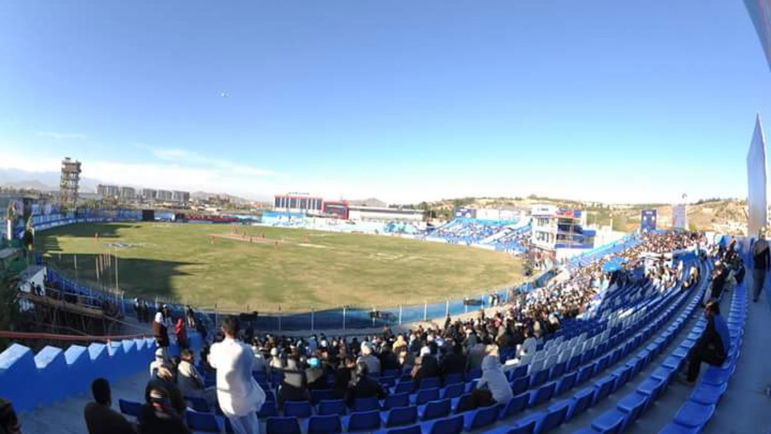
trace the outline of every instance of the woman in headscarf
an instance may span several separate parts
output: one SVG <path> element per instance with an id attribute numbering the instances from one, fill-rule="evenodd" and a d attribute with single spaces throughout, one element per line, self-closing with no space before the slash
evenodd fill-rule
<path id="1" fill-rule="evenodd" d="M 164 318 L 162 312 L 158 311 L 155 315 L 153 324 L 152 325 L 154 336 L 156 340 L 157 346 L 163 350 L 164 358 L 166 360 L 168 360 L 168 350 L 169 342 L 168 329 L 165 323 Z"/>
<path id="2" fill-rule="evenodd" d="M 510 385 L 503 371 L 497 356 L 489 355 L 482 360 L 482 376 L 477 385 L 477 389 L 487 388 L 491 393 L 494 400 L 500 404 L 505 404 L 514 396 Z"/>

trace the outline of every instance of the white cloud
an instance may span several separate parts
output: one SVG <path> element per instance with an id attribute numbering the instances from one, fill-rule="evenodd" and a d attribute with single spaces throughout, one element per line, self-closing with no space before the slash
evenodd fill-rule
<path id="1" fill-rule="evenodd" d="M 37 131 L 36 135 L 43 137 L 52 138 L 56 140 L 77 139 L 84 139 L 87 137 L 85 134 L 77 133 L 51 132 L 53 131 Z"/>

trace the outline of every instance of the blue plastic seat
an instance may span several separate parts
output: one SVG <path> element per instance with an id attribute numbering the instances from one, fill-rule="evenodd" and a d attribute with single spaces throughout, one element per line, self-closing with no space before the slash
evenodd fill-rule
<path id="1" fill-rule="evenodd" d="M 395 369 L 391 369 L 387 370 L 384 370 L 381 372 L 382 376 L 387 377 L 395 377 L 400 375 L 400 374 L 399 370 Z"/>
<path id="2" fill-rule="evenodd" d="M 213 413 L 208 413 L 200 412 L 190 409 L 185 412 L 185 420 L 189 428 L 197 432 L 213 432 L 218 433 L 222 431 L 222 427 Z"/>
<path id="3" fill-rule="evenodd" d="M 401 407 L 393 408 L 389 411 L 388 411 L 383 423 L 385 427 L 392 427 L 416 424 L 418 417 L 418 409 L 414 406 L 409 406 L 407 407 Z M 448 414 L 449 412 L 449 406 L 448 408 Z"/>
<path id="4" fill-rule="evenodd" d="M 284 416 L 289 417 L 303 418 L 308 417 L 312 415 L 312 407 L 310 403 L 306 401 L 288 401 L 284 403 Z"/>
<path id="5" fill-rule="evenodd" d="M 553 395 L 556 388 L 556 382 L 551 382 L 547 384 L 542 386 L 538 389 L 530 392 L 529 407 L 533 407 L 541 403 L 548 401 Z"/>
<path id="6" fill-rule="evenodd" d="M 445 417 L 450 415 L 451 409 L 451 399 L 446 399 L 444 400 L 440 400 L 428 402 L 425 406 L 420 412 L 420 418 L 423 420 L 428 420 L 440 418 Z"/>
<path id="7" fill-rule="evenodd" d="M 710 420 L 715 411 L 715 405 L 711 404 L 707 405 L 698 403 L 691 401 L 687 401 L 678 411 L 674 418 L 674 423 L 689 428 L 701 428 Z"/>
<path id="8" fill-rule="evenodd" d="M 616 377 L 614 385 L 611 392 L 612 393 L 622 387 L 630 379 L 632 372 L 632 367 L 620 367 L 613 372 L 613 375 Z"/>
<path id="9" fill-rule="evenodd" d="M 610 409 L 603 413 L 592 421 L 592 427 L 597 431 L 604 434 L 614 434 L 619 433 L 623 429 L 626 418 L 626 414 L 616 409 Z"/>
<path id="10" fill-rule="evenodd" d="M 576 385 L 581 385 L 594 375 L 594 371 L 597 363 L 593 363 L 593 364 L 582 367 L 579 371 L 576 381 Z"/>
<path id="11" fill-rule="evenodd" d="M 127 400 L 119 399 L 119 406 L 121 413 L 138 418 L 141 412 L 142 404 L 138 402 Z"/>
<path id="12" fill-rule="evenodd" d="M 445 386 L 453 384 L 464 383 L 465 381 L 464 374 L 460 373 L 455 373 L 451 374 L 447 374 L 444 379 L 444 384 Z"/>
<path id="13" fill-rule="evenodd" d="M 395 394 L 406 393 L 413 393 L 415 390 L 415 382 L 411 381 L 400 381 L 395 387 L 394 392 Z"/>
<path id="14" fill-rule="evenodd" d="M 353 411 L 360 412 L 375 410 L 380 410 L 380 405 L 379 400 L 375 397 L 370 397 L 366 398 L 358 398 L 354 400 Z"/>
<path id="15" fill-rule="evenodd" d="M 618 401 L 617 406 L 618 409 L 626 414 L 626 418 L 624 426 L 627 427 L 643 414 L 649 401 L 649 396 L 636 392 L 632 392 Z"/>
<path id="16" fill-rule="evenodd" d="M 301 434 L 301 430 L 297 418 L 291 417 L 268 417 L 266 423 L 266 430 L 267 434 Z"/>
<path id="17" fill-rule="evenodd" d="M 380 428 L 381 422 L 379 410 L 372 410 L 374 411 L 355 412 L 345 418 L 347 422 L 346 425 L 348 432 L 365 431 L 372 431 Z"/>
<path id="18" fill-rule="evenodd" d="M 663 428 L 658 434 L 699 434 L 700 432 L 697 428 L 688 428 L 674 423 L 670 423 Z"/>
<path id="19" fill-rule="evenodd" d="M 316 390 L 310 390 L 311 396 L 311 400 L 313 404 L 317 404 L 323 400 L 330 400 L 335 398 L 334 390 L 330 389 L 320 389 Z"/>
<path id="20" fill-rule="evenodd" d="M 273 417 L 278 416 L 277 408 L 275 402 L 266 401 L 259 410 L 257 414 L 259 419 L 265 419 L 269 417 Z"/>
<path id="21" fill-rule="evenodd" d="M 438 388 L 433 388 L 431 389 L 426 389 L 418 391 L 416 395 L 415 401 L 416 405 L 421 405 L 426 403 L 430 401 L 434 401 L 439 399 L 440 397 Z"/>
<path id="22" fill-rule="evenodd" d="M 380 431 L 379 430 L 378 434 L 422 434 L 422 430 L 420 425 L 411 425 L 413 426 L 402 427 L 398 427 L 386 430 Z"/>
<path id="23" fill-rule="evenodd" d="M 342 432 L 342 427 L 340 419 L 337 415 L 326 415 L 322 416 L 311 416 L 308 421 L 307 434 L 333 434 Z"/>
<path id="24" fill-rule="evenodd" d="M 537 432 L 547 432 L 559 426 L 564 422 L 572 400 L 570 399 L 565 399 L 554 404 L 548 407 L 546 414 L 542 421 L 536 429 Z"/>
<path id="25" fill-rule="evenodd" d="M 549 371 L 549 380 L 553 380 L 557 378 L 559 378 L 564 374 L 566 366 L 566 362 L 560 362 L 551 367 Z"/>
<path id="26" fill-rule="evenodd" d="M 576 393 L 573 397 L 570 408 L 567 415 L 567 421 L 578 415 L 584 412 L 591 404 L 594 394 L 594 388 L 586 388 Z"/>
<path id="27" fill-rule="evenodd" d="M 529 365 L 525 364 L 526 365 L 520 365 L 509 371 L 508 380 L 512 381 L 517 378 L 523 377 L 527 376 Z"/>
<path id="28" fill-rule="evenodd" d="M 466 414 L 464 420 L 464 426 L 467 431 L 472 431 L 486 427 L 496 422 L 499 414 L 499 407 L 496 405 L 492 405 L 487 407 L 477 409 Z"/>
<path id="29" fill-rule="evenodd" d="M 387 410 L 398 407 L 405 407 L 410 405 L 410 393 L 402 393 L 400 394 L 396 394 L 388 395 L 383 402 L 382 409 Z"/>
<path id="30" fill-rule="evenodd" d="M 524 392 L 528 389 L 529 385 L 529 377 L 520 377 L 515 379 L 511 384 L 512 390 L 515 395 L 520 394 Z"/>
<path id="31" fill-rule="evenodd" d="M 466 375 L 466 380 L 467 382 L 472 380 L 481 378 L 482 374 L 482 370 L 480 369 L 471 369 Z"/>
<path id="32" fill-rule="evenodd" d="M 651 373 L 651 377 L 656 378 L 663 380 L 667 384 L 669 384 L 676 370 L 662 366 L 661 366 L 657 368 Z"/>
<path id="33" fill-rule="evenodd" d="M 727 388 L 727 383 L 724 383 L 718 386 L 707 384 L 699 384 L 693 391 L 691 395 L 690 400 L 698 403 L 708 405 L 713 404 L 717 405 L 722 396 L 725 392 Z"/>
<path id="34" fill-rule="evenodd" d="M 499 419 L 503 420 L 515 415 L 521 412 L 526 409 L 529 401 L 529 393 L 524 393 L 519 395 L 515 396 L 507 402 L 501 410 L 499 415 Z"/>
<path id="35" fill-rule="evenodd" d="M 532 388 L 539 386 L 543 384 L 548 380 L 549 376 L 549 372 L 546 370 L 542 370 L 538 372 L 530 375 L 530 380 L 529 387 Z"/>
<path id="36" fill-rule="evenodd" d="M 656 400 L 660 392 L 665 384 L 663 380 L 653 378 L 649 378 L 645 380 L 638 386 L 637 391 L 643 394 L 650 396 L 652 400 Z"/>
<path id="37" fill-rule="evenodd" d="M 538 427 L 543 424 L 546 414 L 544 411 L 539 411 L 528 415 L 518 420 L 517 421 L 515 426 L 527 427 L 532 426 L 532 433 L 538 433 Z"/>
<path id="38" fill-rule="evenodd" d="M 442 392 L 442 399 L 456 398 L 460 396 L 465 392 L 465 386 L 462 382 L 458 384 L 451 384 L 445 387 Z"/>
<path id="39" fill-rule="evenodd" d="M 429 378 L 424 378 L 419 381 L 419 385 L 418 388 L 420 389 L 424 389 L 439 388 L 441 385 L 441 379 L 438 377 L 427 377 Z"/>
<path id="40" fill-rule="evenodd" d="M 597 404 L 601 400 L 610 394 L 612 390 L 615 383 L 616 377 L 614 376 L 607 376 L 602 378 L 595 383 L 595 393 L 592 402 L 592 406 Z"/>
<path id="41" fill-rule="evenodd" d="M 733 373 L 735 366 L 727 368 L 721 368 L 710 366 L 705 372 L 703 377 L 701 381 L 703 384 L 720 385 L 726 383 L 730 377 Z"/>
<path id="42" fill-rule="evenodd" d="M 392 376 L 383 376 L 378 379 L 379 383 L 385 387 L 394 387 L 396 384 L 396 378 Z"/>
<path id="43" fill-rule="evenodd" d="M 344 400 L 340 399 L 335 400 L 323 400 L 319 402 L 317 409 L 317 415 L 336 415 L 341 416 L 347 414 L 347 407 Z"/>
<path id="44" fill-rule="evenodd" d="M 428 422 L 421 424 L 423 434 L 458 434 L 462 432 L 464 428 L 464 419 L 463 415 L 457 415 Z"/>
<path id="45" fill-rule="evenodd" d="M 575 384 L 577 376 L 577 372 L 573 372 L 564 376 L 558 381 L 557 388 L 555 392 L 556 395 L 559 395 L 571 389 Z"/>

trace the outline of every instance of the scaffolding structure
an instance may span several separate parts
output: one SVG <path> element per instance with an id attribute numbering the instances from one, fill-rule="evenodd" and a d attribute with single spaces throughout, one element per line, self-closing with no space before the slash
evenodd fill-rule
<path id="1" fill-rule="evenodd" d="M 62 162 L 61 168 L 60 189 L 60 198 L 62 205 L 75 207 L 78 197 L 78 192 L 81 169 L 81 162 L 66 157 Z"/>

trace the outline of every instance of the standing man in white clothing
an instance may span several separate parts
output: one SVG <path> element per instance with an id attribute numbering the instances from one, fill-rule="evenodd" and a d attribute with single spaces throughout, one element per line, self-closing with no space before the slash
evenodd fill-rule
<path id="1" fill-rule="evenodd" d="M 252 371 L 254 360 L 254 354 L 250 347 L 236 339 L 239 329 L 238 319 L 234 316 L 228 316 L 223 320 L 221 328 L 225 336 L 223 341 L 212 345 L 209 356 L 209 363 L 216 371 L 216 382 L 217 396 L 221 410 L 231 423 L 236 434 L 259 434 L 259 423 L 256 414 L 265 402 L 266 394 L 252 376 Z"/>

